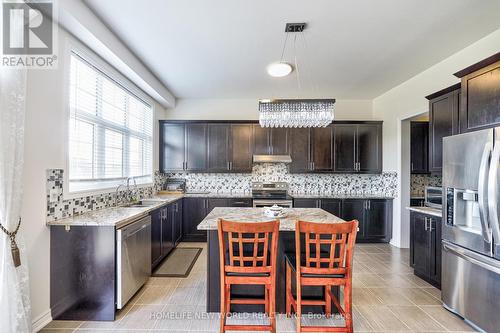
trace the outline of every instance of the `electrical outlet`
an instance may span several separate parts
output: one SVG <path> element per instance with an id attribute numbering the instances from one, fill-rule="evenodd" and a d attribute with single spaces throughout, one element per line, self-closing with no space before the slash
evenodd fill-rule
<path id="1" fill-rule="evenodd" d="M 58 201 L 58 197 L 59 195 L 58 190 L 54 189 L 51 189 L 49 192 L 49 200 L 52 204 L 53 203 Z"/>

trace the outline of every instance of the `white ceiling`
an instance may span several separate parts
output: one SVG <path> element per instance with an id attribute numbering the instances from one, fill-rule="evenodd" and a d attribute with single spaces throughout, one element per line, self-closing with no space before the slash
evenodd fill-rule
<path id="1" fill-rule="evenodd" d="M 311 0 L 151 0 L 147 1 L 101 0 L 83 0 L 178 98 L 252 98 L 308 96 L 315 97 L 332 97 L 342 99 L 372 99 L 495 30 L 500 29 L 500 1 L 496 0 Z M 285 78 L 270 78 L 264 69 L 269 63 L 279 60 L 284 39 L 284 26 L 286 22 L 308 22 L 305 33 L 307 48 L 301 38 L 296 42 L 302 89 L 298 91 L 295 73 Z M 291 42 L 285 58 L 292 63 L 293 46 Z"/>

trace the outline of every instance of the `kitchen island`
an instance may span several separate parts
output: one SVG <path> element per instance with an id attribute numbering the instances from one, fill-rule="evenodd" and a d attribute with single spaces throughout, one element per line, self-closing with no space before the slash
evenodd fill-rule
<path id="1" fill-rule="evenodd" d="M 220 312 L 220 282 L 219 243 L 217 231 L 217 222 L 219 218 L 237 222 L 266 222 L 274 219 L 264 215 L 264 208 L 220 207 L 222 208 L 214 208 L 198 226 L 198 230 L 206 230 L 208 234 L 207 269 L 207 312 Z M 319 208 L 290 208 L 284 210 L 286 216 L 280 219 L 280 228 L 277 258 L 276 285 L 276 312 L 285 314 L 286 297 L 285 293 L 286 271 L 284 253 L 295 253 L 295 222 L 299 220 L 321 223 L 339 223 L 345 221 Z M 256 297 L 263 298 L 263 286 L 235 286 L 231 287 L 231 294 L 233 298 L 247 298 Z M 231 310 L 235 312 L 263 312 L 263 305 L 232 305 Z M 316 287 L 302 290 L 305 297 L 323 297 L 324 289 Z M 318 307 L 310 309 L 306 307 L 305 311 L 318 311 Z M 336 295 L 338 290 L 333 290 Z"/>

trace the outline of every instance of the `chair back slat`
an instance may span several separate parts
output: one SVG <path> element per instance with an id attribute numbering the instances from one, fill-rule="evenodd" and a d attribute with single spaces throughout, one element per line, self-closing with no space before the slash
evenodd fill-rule
<path id="1" fill-rule="evenodd" d="M 357 232 L 358 225 L 358 221 L 354 220 L 353 221 L 341 223 L 318 223 L 299 221 L 296 224 L 296 253 L 298 272 L 302 273 L 317 274 L 345 274 L 351 272 L 353 250 Z M 304 252 L 301 239 L 304 239 Z M 304 234 L 303 238 L 300 236 Z"/>
<path id="2" fill-rule="evenodd" d="M 233 222 L 219 219 L 218 224 L 219 244 L 220 248 L 221 272 L 233 272 L 242 273 L 249 272 L 270 273 L 275 265 L 279 231 L 279 221 L 264 222 L 260 223 L 256 222 Z M 226 257 L 226 248 L 230 256 Z"/>

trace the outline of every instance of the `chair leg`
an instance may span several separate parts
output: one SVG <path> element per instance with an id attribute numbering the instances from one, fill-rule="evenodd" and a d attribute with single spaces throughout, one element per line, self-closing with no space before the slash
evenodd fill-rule
<path id="1" fill-rule="evenodd" d="M 348 280 L 346 285 L 344 287 L 344 310 L 346 314 L 345 322 L 349 333 L 353 333 L 353 328 L 352 307 L 352 285 L 350 281 Z"/>
<path id="2" fill-rule="evenodd" d="M 327 291 L 331 290 L 331 286 L 327 285 L 324 287 L 325 297 L 325 313 L 328 318 L 329 316 L 330 318 L 332 309 L 331 305 L 332 299 L 331 301 L 330 293 Z"/>
<path id="3" fill-rule="evenodd" d="M 269 316 L 270 314 L 271 331 L 272 333 L 276 333 L 276 290 L 275 283 L 273 282 L 270 288 L 269 299 L 269 303 L 270 311 Z"/>
<path id="4" fill-rule="evenodd" d="M 286 313 L 287 317 L 291 316 L 291 306 L 292 300 L 290 299 L 292 294 L 291 285 L 291 273 L 292 275 L 291 269 L 287 261 L 286 266 Z"/>
<path id="5" fill-rule="evenodd" d="M 270 315 L 269 308 L 269 289 L 267 285 L 265 287 L 265 312 L 268 316 Z"/>
<path id="6" fill-rule="evenodd" d="M 226 287 L 224 284 L 221 286 L 220 295 L 220 332 L 223 333 L 225 332 L 226 312 L 227 308 L 226 299 Z"/>
<path id="7" fill-rule="evenodd" d="M 296 327 L 297 333 L 301 333 L 302 331 L 301 321 L 302 309 L 301 290 L 301 286 L 299 281 L 297 281 L 297 285 L 296 306 Z"/>

